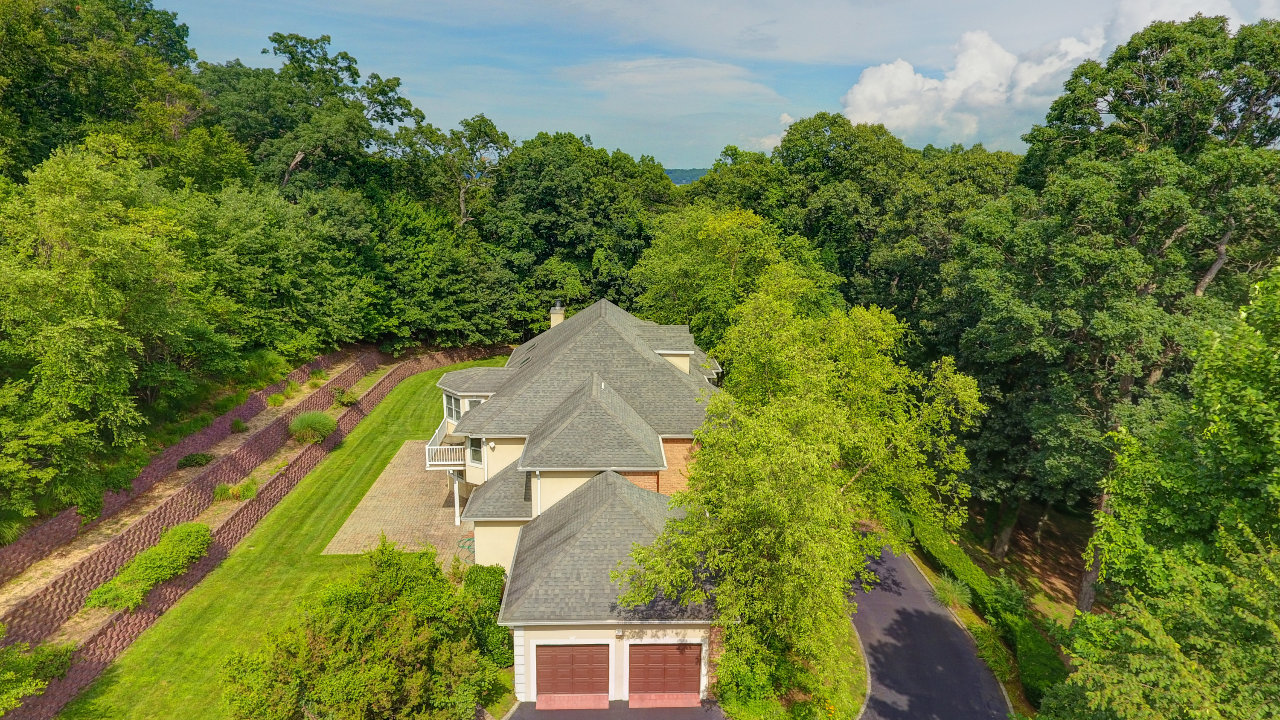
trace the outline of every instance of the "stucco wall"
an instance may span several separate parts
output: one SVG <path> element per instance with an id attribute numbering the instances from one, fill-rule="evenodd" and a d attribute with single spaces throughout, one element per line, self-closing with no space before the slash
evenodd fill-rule
<path id="1" fill-rule="evenodd" d="M 475 562 L 479 565 L 500 565 L 510 572 L 519 530 L 528 521 L 476 521 L 474 525 Z"/>
<path id="2" fill-rule="evenodd" d="M 488 476 L 491 477 L 512 463 L 518 460 L 522 453 L 525 442 L 525 438 L 494 438 L 489 441 L 494 444 L 492 448 L 488 448 L 486 442 L 486 451 L 488 455 Z"/>
<path id="3" fill-rule="evenodd" d="M 557 502 L 598 474 L 598 471 L 543 471 L 535 482 L 538 487 L 534 494 L 534 511 L 535 515 L 546 511 Z"/>
<path id="4" fill-rule="evenodd" d="M 689 355 L 677 354 L 664 354 L 660 355 L 670 362 L 683 372 L 687 374 L 690 372 L 690 363 L 691 359 Z"/>
<path id="5" fill-rule="evenodd" d="M 630 645 L 638 643 L 659 643 L 696 642 L 702 644 L 702 678 L 700 692 L 706 697 L 710 629 L 708 624 L 653 623 L 644 625 L 568 626 L 529 626 L 513 629 L 515 638 L 515 690 L 520 701 L 534 701 L 536 697 L 536 646 L 542 644 L 606 644 L 610 646 L 610 688 L 609 695 L 611 700 L 626 700 L 628 696 L 627 673 Z M 618 629 L 623 630 L 620 638 L 616 633 Z"/>
<path id="6" fill-rule="evenodd" d="M 664 438 L 662 442 L 668 468 L 659 472 L 657 491 L 668 495 L 687 489 L 688 482 L 687 470 L 692 458 L 693 439 L 684 438 Z"/>

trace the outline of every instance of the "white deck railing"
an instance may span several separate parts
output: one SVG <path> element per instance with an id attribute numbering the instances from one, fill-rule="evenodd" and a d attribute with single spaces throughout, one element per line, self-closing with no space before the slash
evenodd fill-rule
<path id="1" fill-rule="evenodd" d="M 433 436 L 429 441 L 424 451 L 427 469 L 455 468 L 454 469 L 464 468 L 466 447 L 462 445 L 443 445 L 442 441 L 446 434 L 446 421 L 443 420 Z"/>

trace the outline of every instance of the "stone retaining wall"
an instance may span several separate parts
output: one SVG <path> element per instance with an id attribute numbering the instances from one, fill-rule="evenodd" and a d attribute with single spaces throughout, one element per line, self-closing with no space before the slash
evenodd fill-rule
<path id="1" fill-rule="evenodd" d="M 396 366 L 362 395 L 358 403 L 345 410 L 339 418 L 337 430 L 319 444 L 308 447 L 262 486 L 256 496 L 239 507 L 215 532 L 208 554 L 180 576 L 158 586 L 149 593 L 143 605 L 136 612 L 120 611 L 78 648 L 67 675 L 51 682 L 44 693 L 30 698 L 7 716 L 13 720 L 52 720 L 64 706 L 82 692 L 131 644 L 166 611 L 209 574 L 279 501 L 335 447 L 401 382 L 410 376 L 456 363 L 489 357 L 508 351 L 507 347 L 454 349 L 419 355 Z"/>
<path id="2" fill-rule="evenodd" d="M 334 388 L 349 388 L 380 363 L 384 356 L 375 351 L 366 351 L 359 354 L 354 364 L 254 434 L 236 451 L 215 460 L 180 490 L 43 587 L 10 609 L 0 620 L 9 631 L 0 644 L 23 642 L 35 643 L 48 637 L 79 610 L 90 591 L 116 575 L 120 568 L 141 551 L 154 545 L 166 529 L 198 517 L 212 503 L 214 488 L 219 484 L 240 482 L 255 468 L 280 450 L 289 438 L 288 426 L 293 417 L 304 411 L 325 409 L 332 405 Z"/>
<path id="3" fill-rule="evenodd" d="M 74 506 L 66 509 L 49 519 L 29 528 L 14 542 L 0 547 L 0 585 L 20 574 L 28 567 L 75 538 L 81 532 L 112 516 L 135 498 L 151 489 L 157 482 L 176 470 L 178 461 L 190 453 L 206 452 L 229 437 L 233 420 L 247 422 L 267 407 L 266 398 L 283 390 L 290 381 L 301 383 L 306 381 L 314 370 L 329 368 L 345 360 L 352 351 L 344 349 L 319 358 L 295 370 L 279 382 L 250 394 L 242 404 L 215 419 L 207 426 L 190 434 L 155 455 L 133 480 L 129 488 L 105 493 L 101 511 L 87 523 L 78 513 L 78 508 Z"/>

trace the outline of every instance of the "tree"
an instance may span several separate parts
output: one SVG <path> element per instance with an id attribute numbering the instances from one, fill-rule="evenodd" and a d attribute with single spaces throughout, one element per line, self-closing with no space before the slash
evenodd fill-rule
<path id="1" fill-rule="evenodd" d="M 459 128 L 443 132 L 430 125 L 421 124 L 397 130 L 397 141 L 405 150 L 398 166 L 402 183 L 412 185 L 421 184 L 423 176 L 428 178 L 428 183 L 441 185 L 453 199 L 449 200 L 445 193 L 430 187 L 418 194 L 440 200 L 442 204 L 457 203 L 457 224 L 462 225 L 472 220 L 478 204 L 482 202 L 493 184 L 497 167 L 513 148 L 510 138 L 482 114 L 460 121 Z"/>
<path id="2" fill-rule="evenodd" d="M 472 616 L 486 601 L 453 585 L 438 567 L 433 548 L 418 554 L 401 553 L 385 542 L 366 555 L 367 565 L 353 576 L 334 582 L 302 606 L 299 618 L 285 628 L 272 633 L 260 651 L 236 654 L 225 664 L 226 706 L 233 718 L 283 720 L 323 717 L 350 719 L 372 717 L 472 720 L 478 706 L 493 701 L 502 690 L 498 667 L 478 650 L 481 641 L 473 635 Z"/>
<path id="3" fill-rule="evenodd" d="M 1219 562 L 1218 529 L 1243 526 L 1263 537 L 1275 537 L 1280 525 L 1280 400 L 1275 391 L 1280 383 L 1280 275 L 1275 274 L 1255 287 L 1252 301 L 1227 328 L 1209 334 L 1192 353 L 1195 363 L 1190 379 L 1193 401 L 1162 417 L 1157 428 L 1143 439 L 1124 433 L 1116 470 L 1102 482 L 1110 500 L 1110 512 L 1101 517 L 1091 550 L 1099 556 L 1104 574 L 1128 587 L 1163 594 L 1177 569 L 1192 561 Z"/>
<path id="4" fill-rule="evenodd" d="M 700 347 L 714 347 L 730 324 L 730 315 L 734 308 L 759 288 L 769 269 L 787 261 L 815 282 L 815 291 L 826 296 L 825 302 L 832 308 L 841 303 L 832 293 L 837 279 L 824 271 L 808 243 L 801 237 L 784 238 L 774 225 L 747 210 L 718 211 L 702 204 L 664 215 L 658 221 L 652 243 L 644 252 L 630 274 L 633 282 L 642 290 L 635 303 L 648 318 L 664 324 L 688 324 Z"/>
<path id="5" fill-rule="evenodd" d="M 1280 691 L 1280 550 L 1247 531 L 1224 533 L 1221 542 L 1225 560 L 1221 565 L 1192 560 L 1172 566 L 1168 587 L 1158 594 L 1133 593 L 1110 615 L 1085 616 L 1075 630 L 1070 653 L 1077 667 L 1064 690 L 1042 708 L 1041 718 L 1056 720 L 1081 717 L 1081 710 L 1117 720 L 1176 720 L 1198 718 L 1229 720 L 1273 716 Z"/>
<path id="6" fill-rule="evenodd" d="M 709 401 L 707 423 L 695 434 L 699 445 L 687 490 L 672 499 L 685 515 L 670 522 L 652 545 L 633 550 L 634 563 L 618 574 L 626 589 L 620 603 L 641 604 L 661 595 L 681 603 L 706 601 L 714 592 L 716 623 L 726 629 L 726 649 L 719 664 L 718 694 L 735 703 L 775 699 L 794 691 L 808 699 L 797 706 L 832 704 L 842 713 L 855 714 L 840 651 L 848 637 L 849 589 L 872 579 L 866 561 L 887 542 L 902 543 L 901 513 L 912 512 L 949 526 L 955 523 L 964 489 L 956 480 L 966 461 L 955 437 L 981 411 L 975 384 L 943 360 L 927 375 L 912 371 L 896 359 L 906 329 L 886 311 L 856 307 L 849 311 L 799 308 L 791 299 L 814 295 L 813 282 L 784 262 L 772 269 L 756 291 L 732 311 L 733 323 L 716 351 L 728 369 L 723 390 Z"/>

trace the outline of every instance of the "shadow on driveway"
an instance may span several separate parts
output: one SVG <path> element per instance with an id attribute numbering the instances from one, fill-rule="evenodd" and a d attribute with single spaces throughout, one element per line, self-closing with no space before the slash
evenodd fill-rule
<path id="1" fill-rule="evenodd" d="M 608 710 L 571 710 L 537 711 L 532 702 L 519 703 L 509 720 L 550 720 L 554 718 L 563 718 L 567 720 L 724 720 L 724 716 L 718 705 L 708 702 L 697 708 L 659 708 L 629 709 L 626 701 L 611 701 Z"/>
<path id="2" fill-rule="evenodd" d="M 878 558 L 873 558 L 871 565 L 882 581 L 873 591 L 856 595 L 858 608 L 853 617 L 870 669 L 870 694 L 863 720 L 1006 720 L 1009 710 L 1000 687 L 992 672 L 978 657 L 972 639 L 932 596 L 931 587 L 909 558 L 895 556 L 887 550 Z"/>

